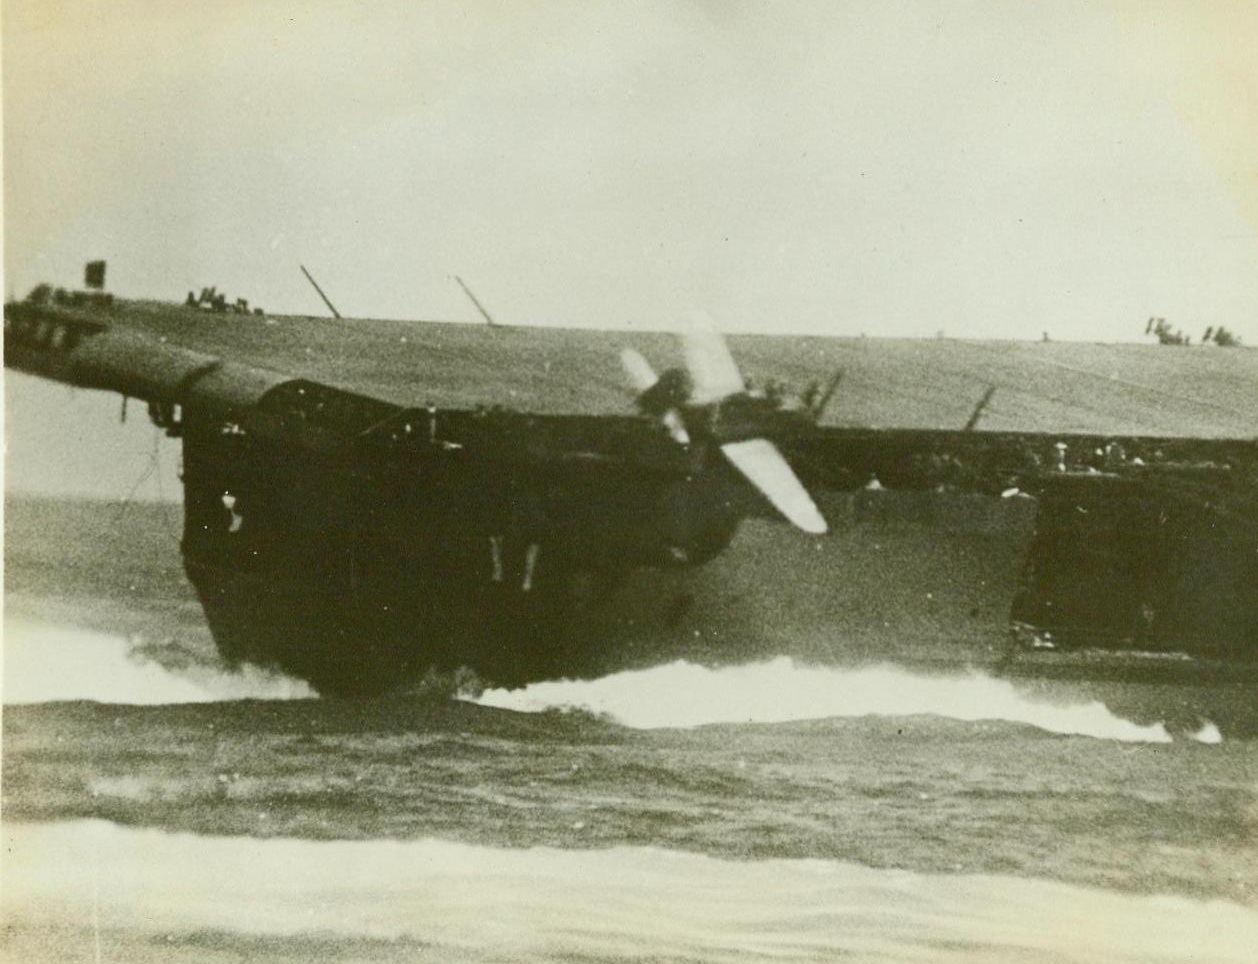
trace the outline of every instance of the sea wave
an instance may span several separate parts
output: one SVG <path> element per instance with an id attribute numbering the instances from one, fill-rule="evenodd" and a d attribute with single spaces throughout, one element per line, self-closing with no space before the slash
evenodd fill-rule
<path id="1" fill-rule="evenodd" d="M 233 670 L 212 654 L 196 659 L 176 643 L 164 644 L 164 648 L 179 657 L 177 670 L 154 657 L 155 647 L 148 641 L 100 632 L 9 619 L 5 624 L 3 662 L 3 703 L 15 704 L 78 700 L 137 705 L 175 704 L 247 699 L 287 699 L 313 697 L 313 692 L 306 683 L 250 665 Z"/>
<path id="2" fill-rule="evenodd" d="M 1258 942 L 1258 911 L 1232 902 L 1123 894 L 1039 880 L 990 875 L 928 874 L 824 860 L 734 861 L 646 847 L 618 847 L 605 850 L 508 849 L 444 841 L 313 841 L 202 836 L 125 828 L 94 820 L 51 824 L 8 824 L 4 827 L 6 944 L 38 961 L 108 951 L 111 958 L 195 960 L 219 954 L 241 959 L 296 960 L 313 956 L 375 960 L 552 961 L 701 960 L 714 962 L 884 960 L 941 963 L 982 961 L 1202 961 L 1248 963 Z"/>
<path id="3" fill-rule="evenodd" d="M 951 676 L 929 675 L 887 665 L 850 669 L 805 665 L 783 656 L 772 660 L 712 669 L 682 660 L 644 670 L 618 673 L 590 681 L 541 682 L 516 689 L 488 689 L 473 698 L 482 705 L 533 713 L 563 707 L 605 715 L 627 726 L 642 729 L 691 727 L 719 723 L 768 723 L 837 717 L 934 715 L 966 721 L 997 720 L 1030 725 L 1051 732 L 1130 742 L 1167 743 L 1173 739 L 1163 724 L 1141 725 L 1122 718 L 1097 701 L 1065 705 L 1034 700 L 1009 682 L 974 672 Z M 1202 731 L 1203 743 L 1218 732 Z"/>
<path id="4" fill-rule="evenodd" d="M 931 715 L 965 721 L 1002 721 L 1033 726 L 1048 732 L 1138 743 L 1172 743 L 1172 735 L 1162 723 L 1136 723 L 1115 713 L 1100 701 L 1052 702 L 1035 698 L 1008 681 L 973 672 L 957 675 L 932 675 L 889 665 L 849 668 L 806 665 L 785 656 L 770 660 L 714 669 L 681 660 L 647 669 L 616 673 L 595 680 L 539 682 L 515 689 L 486 689 L 461 698 L 480 705 L 530 713 L 557 710 L 584 710 L 636 729 L 683 728 L 722 723 L 769 723 L 840 717 L 893 717 Z M 83 700 L 114 704 L 153 705 L 253 699 L 296 699 L 316 696 L 306 682 L 253 666 L 228 667 L 211 648 L 202 654 L 173 640 L 155 641 L 13 619 L 5 624 L 3 703 L 12 704 Z M 1184 738 L 1211 745 L 1223 740 L 1217 725 L 1206 721 Z"/>

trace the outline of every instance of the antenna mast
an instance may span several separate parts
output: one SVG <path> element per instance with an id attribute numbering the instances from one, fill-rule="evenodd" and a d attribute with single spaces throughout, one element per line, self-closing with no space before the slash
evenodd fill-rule
<path id="1" fill-rule="evenodd" d="M 458 275 L 453 276 L 460 286 L 490 327 L 498 325 L 470 289 Z"/>
<path id="2" fill-rule="evenodd" d="M 330 300 L 304 265 L 299 265 L 302 272 L 336 319 L 340 320 L 342 317 Z"/>

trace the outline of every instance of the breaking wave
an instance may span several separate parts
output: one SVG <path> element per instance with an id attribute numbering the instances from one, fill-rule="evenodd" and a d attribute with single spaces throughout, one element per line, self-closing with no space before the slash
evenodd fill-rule
<path id="1" fill-rule="evenodd" d="M 1121 894 L 1036 879 L 875 869 L 833 860 L 732 861 L 643 847 L 586 850 L 504 849 L 434 839 L 315 841 L 204 836 L 74 821 L 5 825 L 7 940 L 33 956 L 51 945 L 87 958 L 93 946 L 111 948 L 110 959 L 189 960 L 557 961 L 700 960 L 716 962 L 874 960 L 962 964 L 974 961 L 1212 961 L 1233 964 L 1250 961 L 1258 934 L 1258 910 L 1229 902 Z"/>
<path id="2" fill-rule="evenodd" d="M 81 700 L 120 704 L 153 705 L 247 699 L 286 699 L 312 697 L 314 693 L 304 682 L 250 666 L 234 671 L 210 654 L 196 654 L 174 642 L 160 646 L 116 635 L 22 621 L 10 621 L 5 624 L 3 664 L 3 703 L 12 704 Z M 160 653 L 167 649 L 176 669 Z"/>
<path id="3" fill-rule="evenodd" d="M 888 665 L 852 669 L 806 665 L 786 657 L 714 669 L 682 660 L 644 670 L 620 672 L 596 680 L 539 682 L 516 689 L 487 689 L 460 698 L 483 706 L 532 713 L 554 710 L 583 710 L 637 729 L 686 728 L 710 724 L 773 723 L 840 717 L 894 717 L 930 715 L 965 721 L 1001 721 L 1030 725 L 1048 732 L 1129 742 L 1168 743 L 1174 739 L 1163 723 L 1140 724 L 1117 715 L 1099 700 L 1069 704 L 1037 700 L 1008 682 L 975 672 L 952 676 L 931 675 Z M 253 666 L 230 668 L 215 654 L 170 640 L 161 643 L 85 630 L 10 619 L 5 625 L 1 701 L 12 704 L 83 700 L 117 704 L 154 705 L 253 699 L 303 699 L 317 696 L 306 682 Z M 1203 744 L 1219 744 L 1223 738 L 1216 724 L 1206 721 L 1185 737 Z"/>
<path id="4" fill-rule="evenodd" d="M 1222 735 L 1217 725 L 1212 722 L 1206 721 L 1199 730 L 1192 734 L 1192 738 L 1199 743 L 1213 745 L 1221 743 L 1223 739 Z"/>
<path id="5" fill-rule="evenodd" d="M 1031 725 L 1050 732 L 1130 742 L 1167 743 L 1173 739 L 1163 724 L 1141 725 L 1119 717 L 1098 701 L 1065 706 L 1033 700 L 1008 682 L 976 673 L 959 676 L 932 676 L 890 666 L 849 669 L 803 665 L 785 656 L 773 660 L 723 668 L 709 668 L 682 661 L 639 671 L 621 672 L 597 680 L 536 683 L 516 690 L 488 689 L 475 699 L 478 704 L 527 712 L 555 709 L 580 709 L 610 717 L 626 726 L 643 729 L 688 727 L 721 723 L 769 723 L 838 717 L 936 715 L 965 721 L 998 720 Z M 1203 731 L 1196 739 L 1208 743 L 1212 734 Z"/>

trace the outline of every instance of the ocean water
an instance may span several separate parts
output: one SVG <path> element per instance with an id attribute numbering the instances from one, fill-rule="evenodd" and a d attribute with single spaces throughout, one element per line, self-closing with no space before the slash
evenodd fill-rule
<path id="1" fill-rule="evenodd" d="M 1085 693 L 1042 699 L 1008 682 L 973 674 L 932 677 L 889 666 L 844 670 L 779 659 L 716 670 L 680 662 L 596 679 L 456 694 L 434 684 L 378 701 L 318 701 L 298 682 L 257 672 L 231 674 L 207 655 L 30 623 L 9 624 L 4 651 L 3 957 L 15 960 L 692 961 L 1250 961 L 1258 959 L 1258 742 L 1221 733 L 1207 721 L 1189 733 L 1149 719 L 1133 720 Z"/>
<path id="2" fill-rule="evenodd" d="M 468 961 L 755 961 L 1201 961 L 1250 963 L 1258 940 L 1258 914 L 1234 903 L 1126 895 L 1050 882 L 984 875 L 945 875 L 873 870 L 851 862 L 819 860 L 732 861 L 650 847 L 505 849 L 436 840 L 323 842 L 202 836 L 123 828 L 97 821 L 10 827 L 3 842 L 18 894 L 6 897 L 8 915 L 52 949 L 77 951 L 80 959 L 252 958 Z M 73 876 L 50 869 L 61 862 L 79 868 Z"/>

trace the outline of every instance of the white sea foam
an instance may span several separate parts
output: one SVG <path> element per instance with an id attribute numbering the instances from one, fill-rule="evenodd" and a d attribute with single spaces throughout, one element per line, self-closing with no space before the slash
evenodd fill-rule
<path id="1" fill-rule="evenodd" d="M 723 668 L 709 668 L 681 661 L 644 670 L 618 673 L 591 681 L 540 682 L 516 690 L 488 689 L 475 700 L 482 705 L 532 712 L 555 708 L 578 708 L 609 716 L 627 726 L 646 729 L 747 722 L 767 723 L 836 717 L 934 715 L 968 721 L 999 720 L 1028 724 L 1052 732 L 1131 742 L 1169 743 L 1173 738 L 1162 724 L 1140 725 L 1116 716 L 1103 704 L 1095 701 L 1066 706 L 1036 701 L 1007 682 L 976 673 L 953 676 L 926 675 L 891 666 L 850 669 L 804 665 L 784 656 L 773 660 Z"/>
<path id="2" fill-rule="evenodd" d="M 1199 730 L 1192 735 L 1193 739 L 1200 743 L 1214 745 L 1221 743 L 1223 739 L 1222 735 L 1217 725 L 1210 721 L 1206 721 Z"/>
<path id="3" fill-rule="evenodd" d="M 127 828 L 97 821 L 3 826 L 6 879 L 2 897 L 8 939 L 46 954 L 51 938 L 66 958 L 90 958 L 93 946 L 111 949 L 110 959 L 126 959 L 128 950 L 164 960 L 265 957 L 269 960 L 300 960 L 319 947 L 325 955 L 366 960 L 701 960 L 713 962 L 871 960 L 956 964 L 977 961 L 1202 961 L 1248 964 L 1258 943 L 1258 911 L 1231 902 L 1131 895 L 1034 879 L 884 870 L 831 860 L 736 861 L 636 846 L 601 850 L 503 849 L 444 841 L 313 841 L 202 836 Z"/>
<path id="4" fill-rule="evenodd" d="M 116 635 L 22 621 L 6 621 L 3 654 L 3 703 L 10 704 L 79 700 L 126 704 L 169 704 L 254 698 L 263 699 L 303 698 L 315 695 L 305 683 L 250 666 L 235 671 L 211 661 L 176 672 L 136 653 L 134 642 Z"/>

